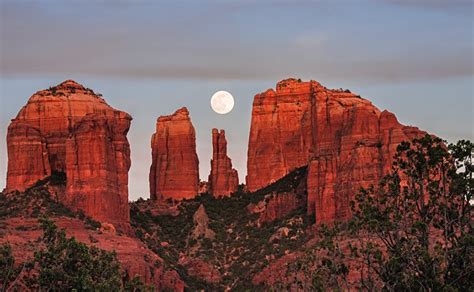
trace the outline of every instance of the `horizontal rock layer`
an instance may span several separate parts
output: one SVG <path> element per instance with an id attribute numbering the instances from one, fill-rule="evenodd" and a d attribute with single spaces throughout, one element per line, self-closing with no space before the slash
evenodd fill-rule
<path id="1" fill-rule="evenodd" d="M 386 111 L 381 112 L 370 102 L 346 90 L 335 90 L 327 89 L 316 81 L 304 82 L 294 79 L 279 81 L 275 90 L 271 89 L 255 96 L 253 107 L 251 129 L 249 143 L 247 184 L 250 191 L 255 191 L 279 179 L 292 170 L 300 166 L 309 165 L 307 186 L 308 190 L 308 214 L 315 214 L 317 223 L 328 223 L 339 220 L 344 220 L 350 217 L 350 202 L 360 188 L 375 184 L 390 170 L 393 156 L 399 142 L 426 134 L 416 128 L 401 125 L 393 114 Z"/>
<path id="2" fill-rule="evenodd" d="M 275 193 L 265 196 L 264 200 L 261 201 L 255 204 L 251 202 L 247 207 L 248 211 L 253 214 L 259 214 L 257 221 L 258 224 L 269 222 L 284 218 L 297 209 L 305 205 L 304 200 L 298 195 L 292 192 L 284 192 L 280 193 Z"/>
<path id="3" fill-rule="evenodd" d="M 213 154 L 211 162 L 211 169 L 209 177 L 209 192 L 216 197 L 223 196 L 228 196 L 237 191 L 239 181 L 238 178 L 238 174 L 236 170 L 232 168 L 232 164 L 231 160 L 227 155 L 227 143 L 224 130 L 218 131 L 218 129 L 213 129 L 212 134 Z"/>
<path id="4" fill-rule="evenodd" d="M 152 163 L 149 177 L 151 198 L 156 200 L 160 199 L 171 199 L 175 200 L 188 199 L 195 197 L 198 193 L 199 179 L 199 161 L 196 152 L 196 145 L 195 130 L 190 119 L 188 110 L 185 108 L 181 108 L 171 115 L 158 117 L 156 127 L 156 131 L 153 135 L 151 140 L 152 156 Z"/>
<path id="5" fill-rule="evenodd" d="M 66 193 L 60 195 L 62 202 L 73 209 L 82 209 L 88 215 L 98 220 L 121 224 L 129 222 L 128 199 L 128 171 L 130 167 L 130 150 L 126 135 L 130 126 L 131 116 L 126 113 L 113 109 L 99 95 L 70 79 L 57 86 L 35 93 L 12 121 L 8 129 L 7 140 L 8 156 L 7 191 L 16 190 L 22 191 L 34 184 L 38 180 L 56 173 L 66 173 Z"/>

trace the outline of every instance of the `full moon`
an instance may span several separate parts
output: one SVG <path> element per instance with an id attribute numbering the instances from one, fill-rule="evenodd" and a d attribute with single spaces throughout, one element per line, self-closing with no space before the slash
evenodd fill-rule
<path id="1" fill-rule="evenodd" d="M 232 95 L 229 92 L 225 91 L 218 91 L 212 95 L 210 103 L 212 108 L 216 113 L 221 114 L 226 114 L 230 112 L 233 109 L 234 105 L 234 99 Z"/>

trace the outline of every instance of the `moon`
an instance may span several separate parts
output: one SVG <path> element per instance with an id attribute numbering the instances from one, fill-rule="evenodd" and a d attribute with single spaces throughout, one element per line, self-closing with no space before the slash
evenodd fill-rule
<path id="1" fill-rule="evenodd" d="M 233 109 L 234 105 L 234 99 L 232 95 L 229 92 L 225 91 L 216 91 L 212 96 L 210 101 L 211 107 L 216 113 L 221 114 L 226 114 L 230 112 Z"/>

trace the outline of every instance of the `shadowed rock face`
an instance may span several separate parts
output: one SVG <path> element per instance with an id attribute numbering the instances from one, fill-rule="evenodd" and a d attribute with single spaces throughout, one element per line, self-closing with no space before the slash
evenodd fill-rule
<path id="1" fill-rule="evenodd" d="M 187 109 L 183 107 L 171 115 L 158 117 L 156 127 L 156 131 L 153 135 L 151 140 L 152 156 L 152 164 L 150 170 L 150 190 L 151 198 L 155 200 L 172 198 L 174 200 L 188 199 L 196 196 L 198 192 L 199 178 L 199 172 L 198 167 L 199 163 L 196 151 L 196 145 L 195 130 L 193 126 Z"/>
<path id="2" fill-rule="evenodd" d="M 227 155 L 227 143 L 224 130 L 212 129 L 213 156 L 211 162 L 211 171 L 209 177 L 209 192 L 216 197 L 223 196 L 228 196 L 237 191 L 239 181 L 238 180 L 238 174 L 236 170 L 232 168 L 232 164 L 231 160 Z"/>
<path id="3" fill-rule="evenodd" d="M 67 178 L 65 194 L 60 194 L 61 202 L 73 209 L 81 209 L 88 215 L 98 220 L 115 223 L 129 222 L 128 191 L 128 171 L 130 167 L 130 149 L 126 136 L 132 119 L 129 114 L 113 109 L 99 96 L 70 79 L 55 87 L 35 93 L 10 124 L 7 135 L 8 157 L 7 191 L 16 190 L 22 191 L 34 184 L 37 180 L 42 179 L 54 173 L 65 173 Z"/>
<path id="4" fill-rule="evenodd" d="M 275 220 L 283 218 L 298 208 L 305 205 L 305 202 L 297 194 L 290 192 L 284 192 L 282 193 L 276 193 L 268 195 L 261 201 L 256 204 L 252 203 L 247 206 L 248 211 L 253 214 L 260 214 L 257 220 L 257 224 L 276 221 Z"/>
<path id="5" fill-rule="evenodd" d="M 275 91 L 271 89 L 255 96 L 253 107 L 248 156 L 248 169 L 247 184 L 250 191 L 254 191 L 271 183 L 297 167 L 308 165 L 308 214 L 315 214 L 317 223 L 330 223 L 336 220 L 344 220 L 350 217 L 350 202 L 359 189 L 377 183 L 389 171 L 398 143 L 426 134 L 416 128 L 401 125 L 392 113 L 387 111 L 381 112 L 372 103 L 348 91 L 327 89 L 316 81 L 304 82 L 294 79 L 288 79 L 279 82 Z"/>

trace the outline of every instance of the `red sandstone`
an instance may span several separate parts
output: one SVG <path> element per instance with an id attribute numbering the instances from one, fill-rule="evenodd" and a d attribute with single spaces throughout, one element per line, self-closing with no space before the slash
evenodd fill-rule
<path id="1" fill-rule="evenodd" d="M 212 132 L 213 156 L 211 162 L 211 171 L 209 177 L 209 192 L 216 197 L 223 196 L 228 196 L 237 191 L 239 181 L 238 178 L 238 174 L 236 170 L 232 168 L 232 164 L 231 160 L 227 155 L 227 143 L 224 130 L 213 129 Z"/>
<path id="2" fill-rule="evenodd" d="M 88 215 L 98 220 L 120 224 L 129 222 L 128 191 L 128 171 L 130 167 L 130 148 L 126 137 L 132 118 L 127 113 L 113 109 L 99 95 L 70 79 L 57 86 L 35 93 L 12 121 L 9 127 L 7 136 L 8 158 L 7 191 L 16 190 L 22 191 L 34 184 L 37 180 L 42 179 L 54 173 L 67 173 L 67 191 L 61 198 L 64 204 L 74 209 L 81 209 Z"/>
<path id="3" fill-rule="evenodd" d="M 259 216 L 257 220 L 257 224 L 260 225 L 261 223 L 270 222 L 283 218 L 288 215 L 293 211 L 300 207 L 305 205 L 304 200 L 298 195 L 294 193 L 290 192 L 285 192 L 283 193 L 273 193 L 268 195 L 261 201 L 255 204 L 251 202 L 247 207 L 248 211 L 253 214 L 257 213 Z"/>
<path id="4" fill-rule="evenodd" d="M 169 198 L 174 200 L 189 199 L 195 197 L 198 193 L 199 180 L 198 159 L 196 152 L 196 145 L 195 130 L 193 126 L 187 109 L 183 107 L 171 115 L 158 117 L 156 127 L 156 131 L 153 135 L 151 140 L 152 156 L 152 164 L 150 170 L 150 190 L 151 198 L 156 200 L 167 199 Z"/>
<path id="5" fill-rule="evenodd" d="M 426 134 L 416 128 L 401 125 L 392 113 L 379 111 L 372 103 L 346 90 L 331 90 L 324 87 L 316 81 L 304 82 L 294 79 L 288 79 L 279 82 L 275 91 L 271 89 L 261 94 L 257 94 L 253 103 L 252 120 L 249 143 L 247 184 L 250 191 L 254 191 L 272 183 L 297 167 L 309 165 L 307 186 L 308 190 L 308 213 L 316 215 L 316 223 L 329 223 L 339 220 L 344 220 L 350 217 L 350 202 L 360 188 L 375 184 L 389 171 L 396 148 L 399 142 Z"/>

